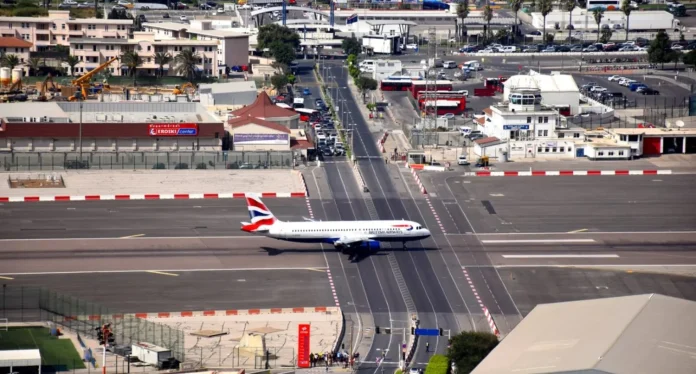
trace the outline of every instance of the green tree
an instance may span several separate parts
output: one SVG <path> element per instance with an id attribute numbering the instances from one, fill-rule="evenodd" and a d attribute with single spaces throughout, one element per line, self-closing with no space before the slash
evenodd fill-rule
<path id="1" fill-rule="evenodd" d="M 35 57 L 28 59 L 28 65 L 35 75 L 38 76 L 38 73 L 41 66 L 43 66 L 43 62 L 41 58 Z"/>
<path id="2" fill-rule="evenodd" d="M 362 49 L 362 45 L 360 41 L 354 36 L 350 36 L 352 37 L 342 40 L 342 48 L 347 55 L 358 55 L 361 53 Z"/>
<path id="3" fill-rule="evenodd" d="M 481 332 L 463 332 L 452 337 L 452 344 L 448 351 L 448 357 L 456 366 L 458 373 L 469 373 L 496 347 L 499 342 L 497 337 L 491 333 Z"/>
<path id="4" fill-rule="evenodd" d="M 601 35 L 600 29 L 601 25 L 601 21 L 603 17 L 604 13 L 604 9 L 599 8 L 595 8 L 593 11 L 593 17 L 597 25 L 598 29 L 597 38 L 597 42 L 599 42 L 599 39 Z"/>
<path id="5" fill-rule="evenodd" d="M 357 55 L 353 54 L 349 54 L 346 60 L 348 66 L 352 66 L 356 64 L 357 60 Z"/>
<path id="6" fill-rule="evenodd" d="M 573 10 L 577 7 L 577 0 L 565 0 L 564 6 L 565 10 L 569 12 L 569 23 L 567 28 L 569 32 L 568 37 L 569 41 L 570 40 L 574 27 L 572 23 L 572 14 Z"/>
<path id="7" fill-rule="evenodd" d="M 154 56 L 154 62 L 159 66 L 158 73 L 159 76 L 162 77 L 164 76 L 164 65 L 168 65 L 172 62 L 173 58 L 169 53 L 160 52 L 156 52 Z"/>
<path id="8" fill-rule="evenodd" d="M 660 30 L 655 37 L 648 48 L 648 59 L 650 63 L 657 64 L 662 64 L 664 67 L 664 63 L 671 61 L 671 42 L 669 37 L 664 30 Z"/>
<path id="9" fill-rule="evenodd" d="M 276 42 L 271 45 L 271 52 L 276 62 L 282 66 L 286 67 L 290 65 L 296 58 L 295 49 L 291 45 L 278 42 Z"/>
<path id="10" fill-rule="evenodd" d="M 605 44 L 609 42 L 610 41 L 613 34 L 613 32 L 611 29 L 607 28 L 601 30 L 600 42 Z"/>
<path id="11" fill-rule="evenodd" d="M 458 0 L 457 7 L 456 16 L 460 19 L 459 34 L 462 42 L 466 40 L 465 35 L 466 37 L 466 31 L 467 29 L 464 23 L 465 20 L 468 16 L 470 11 L 469 6 L 469 0 Z"/>
<path id="12" fill-rule="evenodd" d="M 293 74 L 289 74 L 285 77 L 287 77 L 288 83 L 289 84 L 293 86 L 295 85 L 296 81 L 296 76 Z"/>
<path id="13" fill-rule="evenodd" d="M 485 37 L 487 41 L 491 39 L 492 34 L 490 28 L 490 21 L 492 20 L 493 16 L 493 10 L 489 3 L 489 0 L 487 0 L 487 4 L 484 9 L 483 13 L 483 17 L 486 22 L 486 33 Z"/>
<path id="14" fill-rule="evenodd" d="M 121 65 L 127 67 L 128 74 L 133 77 L 133 84 L 136 85 L 137 73 L 137 69 L 141 66 L 143 62 L 142 58 L 138 55 L 137 51 L 132 50 L 130 51 L 125 51 L 120 57 Z"/>
<path id="15" fill-rule="evenodd" d="M 449 360 L 447 356 L 443 355 L 435 354 L 430 358 L 428 363 L 426 367 L 425 374 L 447 374 L 449 369 Z"/>
<path id="16" fill-rule="evenodd" d="M 378 86 L 378 82 L 374 79 L 368 77 L 358 76 L 355 80 L 355 84 L 361 94 L 361 97 L 364 97 L 365 92 L 369 90 L 376 90 Z"/>
<path id="17" fill-rule="evenodd" d="M 543 39 L 541 39 L 545 41 L 547 40 L 546 35 L 546 18 L 548 15 L 553 9 L 553 5 L 552 0 L 539 0 L 538 7 L 538 11 L 542 14 L 543 20 Z"/>
<path id="18" fill-rule="evenodd" d="M 283 89 L 287 87 L 288 81 L 288 79 L 286 75 L 282 74 L 274 74 L 271 78 L 271 83 L 274 88 L 279 92 Z"/>
<path id="19" fill-rule="evenodd" d="M 65 58 L 65 61 L 68 65 L 70 68 L 71 76 L 74 76 L 75 74 L 75 66 L 80 62 L 77 56 L 69 55 Z"/>
<path id="20" fill-rule="evenodd" d="M 258 49 L 263 50 L 267 48 L 273 53 L 272 47 L 275 43 L 286 44 L 293 48 L 293 50 L 298 48 L 300 44 L 300 37 L 296 32 L 284 26 L 276 24 L 270 24 L 259 27 L 259 30 L 257 40 Z"/>
<path id="21" fill-rule="evenodd" d="M 107 18 L 110 19 L 129 19 L 131 18 L 125 9 L 116 8 L 112 8 L 110 12 L 108 13 Z"/>
<path id="22" fill-rule="evenodd" d="M 189 81 L 193 81 L 197 75 L 198 71 L 197 65 L 200 63 L 201 57 L 190 49 L 183 49 L 178 55 L 173 58 L 177 65 L 176 70 L 177 74 L 184 76 L 186 76 Z"/>
<path id="23" fill-rule="evenodd" d="M 696 50 L 692 50 L 688 52 L 683 56 L 682 60 L 685 65 L 689 65 L 695 67 L 696 67 Z"/>
<path id="24" fill-rule="evenodd" d="M 13 69 L 18 65 L 20 64 L 20 61 L 17 55 L 13 54 L 5 54 L 0 62 L 0 65 Z"/>
<path id="25" fill-rule="evenodd" d="M 632 10 L 630 3 L 631 0 L 624 0 L 621 5 L 621 6 L 620 10 L 623 12 L 626 17 L 626 26 L 625 30 L 626 34 L 626 39 L 624 40 L 628 41 L 629 29 L 629 21 Z"/>
<path id="26" fill-rule="evenodd" d="M 510 34 L 508 30 L 504 29 L 500 29 L 496 32 L 495 39 L 496 41 L 501 42 L 501 43 L 506 41 L 510 36 Z"/>

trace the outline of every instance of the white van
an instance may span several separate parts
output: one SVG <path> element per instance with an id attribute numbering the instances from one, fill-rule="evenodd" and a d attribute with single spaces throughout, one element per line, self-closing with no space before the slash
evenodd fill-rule
<path id="1" fill-rule="evenodd" d="M 445 61 L 443 65 L 444 68 L 447 69 L 455 68 L 457 67 L 457 63 L 454 61 Z"/>
<path id="2" fill-rule="evenodd" d="M 475 61 L 468 61 L 463 64 L 464 69 L 467 69 L 473 71 L 478 71 L 483 70 L 483 68 L 479 62 L 474 60 Z"/>
<path id="3" fill-rule="evenodd" d="M 517 47 L 515 46 L 504 46 L 498 49 L 504 53 L 514 53 L 518 51 Z"/>
<path id="4" fill-rule="evenodd" d="M 365 60 L 359 63 L 359 67 L 362 72 L 374 72 L 375 62 L 374 60 Z"/>

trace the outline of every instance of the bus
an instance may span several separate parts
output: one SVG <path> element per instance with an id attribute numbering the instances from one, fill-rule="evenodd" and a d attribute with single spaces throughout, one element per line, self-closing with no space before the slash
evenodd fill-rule
<path id="1" fill-rule="evenodd" d="M 443 115 L 451 113 L 457 115 L 464 113 L 465 109 L 465 105 L 453 101 L 443 100 L 429 100 L 419 104 L 420 110 L 428 113 L 432 113 L 436 111 L 436 115 Z"/>
<path id="2" fill-rule="evenodd" d="M 295 98 L 293 101 L 292 108 L 294 109 L 303 108 L 305 107 L 304 102 L 305 101 L 304 98 Z"/>
<path id="3" fill-rule="evenodd" d="M 390 76 L 384 80 L 380 81 L 380 89 L 384 91 L 407 91 L 410 89 L 412 81 L 419 81 L 424 79 L 420 77 L 402 76 Z"/>
<path id="4" fill-rule="evenodd" d="M 306 122 L 319 119 L 319 111 L 313 109 L 303 108 L 295 108 L 294 111 L 299 114 L 300 114 L 300 120 Z"/>
<path id="5" fill-rule="evenodd" d="M 423 80 L 421 81 L 413 81 L 411 85 L 410 90 L 414 99 L 418 99 L 418 93 L 422 91 L 430 90 L 437 91 L 453 91 L 453 85 L 451 81 L 444 80 L 432 81 L 427 81 Z"/>
<path id="6" fill-rule="evenodd" d="M 435 98 L 438 99 L 450 99 L 457 100 L 461 98 L 466 98 L 468 95 L 468 90 L 446 91 L 441 90 L 439 91 L 422 91 L 418 92 L 417 96 L 419 102 L 426 98 L 431 99 Z"/>

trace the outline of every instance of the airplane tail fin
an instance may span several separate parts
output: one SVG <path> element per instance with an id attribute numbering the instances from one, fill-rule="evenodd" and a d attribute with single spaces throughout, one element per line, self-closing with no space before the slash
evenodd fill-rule
<path id="1" fill-rule="evenodd" d="M 253 194 L 248 194 L 244 196 L 246 197 L 247 207 L 251 222 L 242 222 L 241 230 L 248 232 L 267 232 L 276 222 L 280 222 L 276 218 L 259 197 Z"/>

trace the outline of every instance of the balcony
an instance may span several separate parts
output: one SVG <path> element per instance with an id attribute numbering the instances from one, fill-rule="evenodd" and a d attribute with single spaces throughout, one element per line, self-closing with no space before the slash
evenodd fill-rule
<path id="1" fill-rule="evenodd" d="M 68 35 L 71 37 L 81 37 L 85 35 L 84 31 L 80 29 L 78 30 L 74 30 L 70 29 L 72 30 L 68 30 Z"/>
<path id="2" fill-rule="evenodd" d="M 35 34 L 38 35 L 49 35 L 51 31 L 51 30 L 47 28 L 45 29 L 35 29 Z"/>
<path id="3" fill-rule="evenodd" d="M 0 27 L 0 36 L 11 37 L 15 37 L 20 34 L 16 28 L 3 27 Z"/>

